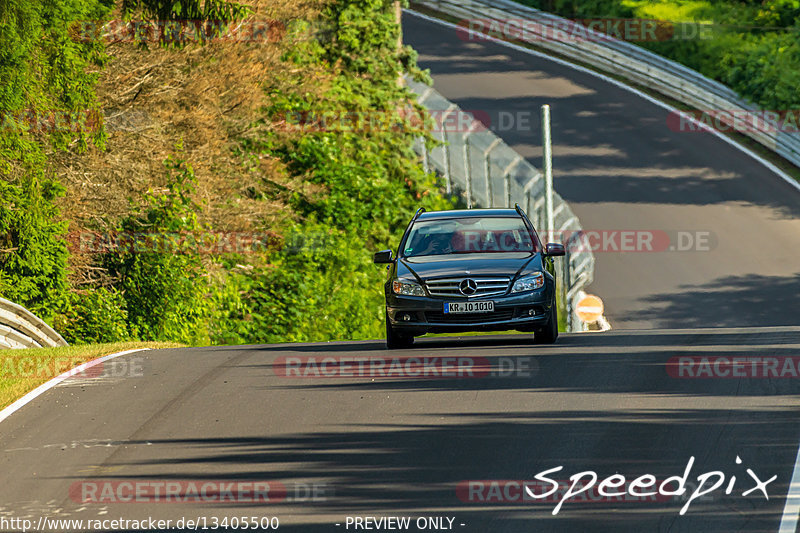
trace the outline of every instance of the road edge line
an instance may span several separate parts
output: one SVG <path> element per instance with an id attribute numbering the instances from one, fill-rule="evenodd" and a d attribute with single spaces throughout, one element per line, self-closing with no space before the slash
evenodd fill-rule
<path id="1" fill-rule="evenodd" d="M 17 411 L 38 397 L 67 379 L 86 370 L 111 359 L 137 352 L 150 350 L 150 348 L 137 348 L 114 353 L 91 360 L 65 372 L 53 378 L 34 389 L 12 403 L 0 411 L 0 423 Z"/>
<path id="2" fill-rule="evenodd" d="M 668 111 L 681 113 L 681 111 L 667 103 L 645 93 L 637 89 L 603 74 L 560 58 L 549 56 L 544 53 L 519 45 L 495 38 L 479 31 L 472 30 L 486 37 L 488 41 L 562 65 L 593 76 L 634 94 Z M 778 167 L 749 148 L 715 130 L 711 129 L 707 131 L 757 161 L 763 166 L 800 192 L 800 181 L 796 180 Z M 459 25 L 409 9 L 404 9 L 405 12 L 428 21 L 437 23 L 455 29 L 460 29 Z M 693 123 L 703 126 L 695 118 L 690 117 Z"/>
<path id="3" fill-rule="evenodd" d="M 797 529 L 798 519 L 800 516 L 800 448 L 799 446 L 792 477 L 790 482 L 783 513 L 780 524 L 779 533 L 795 533 Z"/>

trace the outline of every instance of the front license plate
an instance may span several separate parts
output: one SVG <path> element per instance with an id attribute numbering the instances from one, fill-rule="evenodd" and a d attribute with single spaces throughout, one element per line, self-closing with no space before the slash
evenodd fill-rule
<path id="1" fill-rule="evenodd" d="M 454 314 L 477 313 L 490 313 L 494 311 L 494 301 L 476 301 L 473 302 L 444 303 L 444 314 Z"/>

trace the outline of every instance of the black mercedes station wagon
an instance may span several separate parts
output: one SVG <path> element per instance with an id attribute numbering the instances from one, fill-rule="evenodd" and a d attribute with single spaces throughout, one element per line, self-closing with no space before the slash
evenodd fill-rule
<path id="1" fill-rule="evenodd" d="M 540 343 L 554 343 L 558 335 L 554 257 L 565 255 L 564 246 L 551 242 L 544 250 L 534 228 L 523 211 L 517 205 L 516 209 L 481 209 L 426 212 L 421 208 L 412 219 L 402 239 L 396 258 L 390 249 L 374 254 L 374 263 L 388 265 L 388 279 L 385 286 L 386 306 L 386 340 L 389 349 L 411 346 L 415 336 L 431 333 L 515 330 L 534 333 L 534 341 Z"/>

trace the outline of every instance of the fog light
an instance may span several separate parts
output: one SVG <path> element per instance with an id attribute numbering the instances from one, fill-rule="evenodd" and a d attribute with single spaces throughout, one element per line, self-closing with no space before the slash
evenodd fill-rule
<path id="1" fill-rule="evenodd" d="M 536 310 L 534 309 L 529 309 L 528 311 L 528 315 L 531 316 L 535 316 L 536 314 Z"/>
<path id="2" fill-rule="evenodd" d="M 411 316 L 409 314 L 405 314 L 402 316 L 402 320 L 407 322 L 410 321 L 411 321 Z"/>

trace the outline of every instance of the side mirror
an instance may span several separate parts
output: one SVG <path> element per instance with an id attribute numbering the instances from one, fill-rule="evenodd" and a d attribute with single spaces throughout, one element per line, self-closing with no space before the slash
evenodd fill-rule
<path id="1" fill-rule="evenodd" d="M 393 254 L 392 250 L 384 250 L 374 254 L 373 259 L 374 264 L 389 264 L 393 262 Z"/>
<path id="2" fill-rule="evenodd" d="M 565 249 L 563 245 L 558 243 L 548 243 L 545 248 L 545 255 L 553 257 L 565 256 Z"/>

